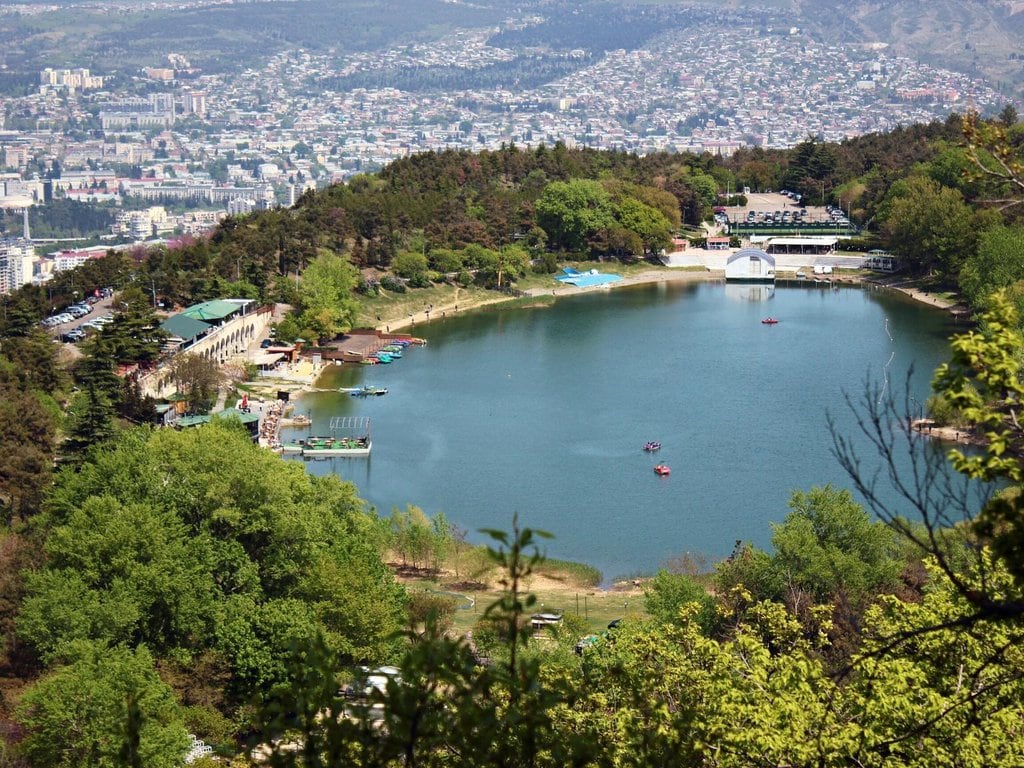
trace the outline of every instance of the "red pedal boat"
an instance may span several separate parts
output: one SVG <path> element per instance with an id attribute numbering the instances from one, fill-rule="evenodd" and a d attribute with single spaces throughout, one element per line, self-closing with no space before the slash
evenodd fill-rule
<path id="1" fill-rule="evenodd" d="M 654 472 L 661 476 L 668 476 L 671 472 L 670 468 L 664 464 L 659 464 L 654 467 Z"/>
<path id="2" fill-rule="evenodd" d="M 761 324 L 772 325 L 776 324 L 780 321 L 772 317 L 767 317 L 761 320 Z"/>

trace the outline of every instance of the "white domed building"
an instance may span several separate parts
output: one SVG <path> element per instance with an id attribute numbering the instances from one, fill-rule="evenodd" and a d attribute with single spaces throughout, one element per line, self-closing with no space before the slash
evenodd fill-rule
<path id="1" fill-rule="evenodd" d="M 738 251 L 727 259 L 725 272 L 726 282 L 767 283 L 774 283 L 776 262 L 774 257 L 763 250 L 754 248 L 746 248 Z"/>

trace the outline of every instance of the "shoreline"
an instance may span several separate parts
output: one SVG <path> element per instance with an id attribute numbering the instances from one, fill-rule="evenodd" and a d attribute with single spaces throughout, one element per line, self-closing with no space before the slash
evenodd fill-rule
<path id="1" fill-rule="evenodd" d="M 506 303 L 529 297 L 539 298 L 546 297 L 557 298 L 591 292 L 662 283 L 686 283 L 724 281 L 724 270 L 701 270 L 666 267 L 652 268 L 627 276 L 616 282 L 586 287 L 563 285 L 549 289 L 536 287 L 525 290 L 520 297 L 506 295 L 457 301 L 459 290 L 455 290 L 453 299 L 445 304 L 412 314 L 393 318 L 384 317 L 374 326 L 375 330 L 386 333 L 406 332 L 418 324 L 430 324 L 432 315 L 434 322 L 452 315 L 473 311 L 488 306 Z M 961 304 L 944 296 L 933 295 L 905 282 L 889 282 L 882 278 L 857 274 L 845 276 L 834 280 L 840 284 L 861 286 L 868 285 L 901 293 L 917 303 L 948 312 L 956 318 L 964 314 L 956 311 Z M 286 386 L 296 398 L 316 388 L 319 378 L 330 366 L 324 364 L 309 372 L 308 377 L 290 377 L 259 382 L 260 388 L 269 391 Z M 791 279 L 787 272 L 782 279 Z"/>
<path id="2" fill-rule="evenodd" d="M 724 270 L 682 270 L 677 267 L 654 268 L 624 277 L 618 281 L 590 287 L 562 286 L 549 289 L 534 287 L 523 292 L 523 297 L 562 297 L 597 291 L 614 290 L 619 288 L 664 283 L 710 282 L 725 279 Z M 392 333 L 412 327 L 419 323 L 430 324 L 432 315 L 435 320 L 451 314 L 463 313 L 483 307 L 513 301 L 518 297 L 510 296 L 497 296 L 486 300 L 453 301 L 439 307 L 392 319 L 384 318 L 374 326 L 377 331 Z M 960 303 L 942 296 L 931 294 L 914 286 L 861 275 L 849 275 L 834 280 L 845 285 L 869 285 L 902 293 L 917 303 L 950 312 L 956 316 L 962 314 L 955 311 Z M 783 279 L 791 278 L 787 272 Z"/>
<path id="3" fill-rule="evenodd" d="M 724 279 L 724 271 L 681 271 L 667 267 L 660 269 L 651 269 L 634 275 L 626 276 L 622 280 L 611 283 L 589 287 L 561 286 L 550 289 L 535 287 L 523 291 L 523 297 L 561 297 L 591 292 L 616 289 L 621 287 L 651 284 L 662 282 L 694 282 Z M 427 323 L 446 317 L 448 313 L 459 314 L 486 306 L 513 301 L 520 297 L 501 295 L 483 300 L 455 301 L 433 308 L 429 313 L 424 311 L 391 319 L 385 318 L 375 324 L 374 328 L 380 332 L 391 333 L 423 323 Z"/>

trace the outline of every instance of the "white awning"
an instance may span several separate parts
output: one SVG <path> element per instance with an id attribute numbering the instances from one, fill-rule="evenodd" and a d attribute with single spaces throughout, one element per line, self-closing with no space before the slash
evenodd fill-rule
<path id="1" fill-rule="evenodd" d="M 262 353 L 254 355 L 252 359 L 253 363 L 259 366 L 271 365 L 278 362 L 285 357 L 285 353 L 278 353 Z"/>

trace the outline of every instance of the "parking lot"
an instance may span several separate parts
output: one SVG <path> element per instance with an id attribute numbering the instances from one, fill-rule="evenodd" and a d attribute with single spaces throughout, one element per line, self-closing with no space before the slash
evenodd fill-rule
<path id="1" fill-rule="evenodd" d="M 725 211 L 730 223 L 749 224 L 792 224 L 796 216 L 803 225 L 818 224 L 833 226 L 844 226 L 849 223 L 841 213 L 837 215 L 823 206 L 800 206 L 797 199 L 778 192 L 747 194 L 747 205 L 728 207 Z"/>
<path id="2" fill-rule="evenodd" d="M 76 343 L 85 339 L 91 331 L 96 331 L 113 321 L 112 305 L 113 301 L 113 291 L 104 291 L 101 297 L 96 297 L 90 304 L 86 300 L 47 317 L 41 322 L 53 339 L 69 343 Z M 81 309 L 71 309 L 80 305 Z"/>

